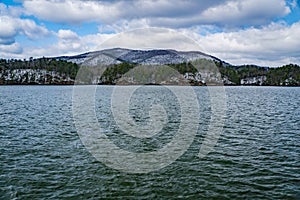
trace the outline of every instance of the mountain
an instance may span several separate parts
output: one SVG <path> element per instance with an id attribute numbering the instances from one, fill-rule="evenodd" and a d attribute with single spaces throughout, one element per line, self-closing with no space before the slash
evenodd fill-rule
<path id="1" fill-rule="evenodd" d="M 151 84 L 174 85 L 263 85 L 290 86 L 300 86 L 300 66 L 291 64 L 276 68 L 263 67 L 252 65 L 233 66 L 213 56 L 197 51 L 179 51 L 168 49 L 138 50 L 119 48 L 98 51 L 85 53 L 73 56 L 64 56 L 49 58 L 31 58 L 28 60 L 8 59 L 0 59 L 0 85 L 18 84 L 16 85 L 40 84 L 44 85 L 51 84 L 72 84 L 76 83 L 83 84 L 97 84 L 138 85 Z"/>
<path id="2" fill-rule="evenodd" d="M 115 48 L 111 49 L 107 49 L 99 51 L 91 52 L 86 53 L 74 56 L 68 56 L 56 57 L 59 59 L 78 64 L 86 66 L 109 65 L 113 64 L 128 63 L 132 63 L 150 65 L 154 65 L 177 64 L 192 61 L 200 59 L 206 59 L 221 62 L 225 65 L 229 65 L 229 64 L 216 57 L 209 55 L 199 51 L 178 51 L 170 49 L 164 49 L 142 50 L 137 50 L 121 48 Z"/>

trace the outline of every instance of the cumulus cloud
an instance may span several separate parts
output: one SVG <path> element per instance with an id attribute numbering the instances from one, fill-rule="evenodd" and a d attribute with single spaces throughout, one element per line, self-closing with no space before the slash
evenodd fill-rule
<path id="1" fill-rule="evenodd" d="M 136 29 L 147 28 L 151 27 L 151 26 L 148 20 L 144 18 L 140 19 L 126 20 L 119 21 L 113 24 L 107 25 L 102 25 L 98 27 L 98 29 L 100 33 L 105 32 L 114 32 L 118 33 L 126 31 L 128 31 Z"/>
<path id="2" fill-rule="evenodd" d="M 115 4 L 105 2 L 89 1 L 74 1 L 68 0 L 64 1 L 46 0 L 39 1 L 24 1 L 23 4 L 27 14 L 31 15 L 31 14 L 41 19 L 54 22 L 61 23 L 72 24 L 76 23 L 80 23 L 88 21 L 101 21 L 99 20 L 108 21 L 112 18 L 116 18 L 119 14 L 120 10 L 118 8 L 118 3 L 113 3 Z"/>
<path id="3" fill-rule="evenodd" d="M 4 57 L 8 57 L 13 54 L 21 54 L 23 51 L 23 49 L 19 43 L 12 43 L 14 44 L 6 45 L 0 44 L 0 46 L 1 58 L 2 56 Z"/>
<path id="4" fill-rule="evenodd" d="M 65 55 L 73 55 L 80 54 L 84 52 L 93 51 L 99 50 L 99 46 L 105 41 L 110 38 L 114 36 L 114 34 L 93 34 L 82 36 L 77 35 L 76 33 L 70 30 L 66 29 L 61 29 L 55 34 L 57 38 L 57 42 L 47 46 L 24 47 L 23 55 L 26 57 L 40 57 L 44 56 L 49 57 L 53 57 Z"/>
<path id="5" fill-rule="evenodd" d="M 58 38 L 60 38 L 60 39 L 68 41 L 69 40 L 77 40 L 79 39 L 78 35 L 74 32 L 70 30 L 64 30 L 60 29 L 57 34 Z"/>
<path id="6" fill-rule="evenodd" d="M 18 23 L 17 28 L 20 32 L 22 34 L 26 36 L 30 39 L 36 39 L 44 37 L 51 34 L 51 32 L 46 28 L 42 26 L 37 25 L 33 20 L 25 19 L 18 19 L 17 18 L 16 23 Z"/>
<path id="7" fill-rule="evenodd" d="M 6 16 L 0 16 L 0 44 L 11 44 L 15 42 L 15 37 L 19 34 L 20 34 L 24 35 L 30 39 L 35 39 L 43 37 L 51 33 L 48 31 L 45 27 L 39 26 L 33 21 L 28 19 L 12 18 L 14 17 Z"/>
<path id="8" fill-rule="evenodd" d="M 199 46 L 195 41 L 181 33 L 177 31 L 171 29 L 161 28 L 143 28 L 141 29 L 137 29 L 132 31 L 124 32 L 117 34 L 98 46 L 98 48 L 104 49 L 107 48 L 117 48 L 117 47 L 133 49 L 174 49 L 184 51 L 198 50 L 197 51 L 201 50 Z"/>
<path id="9" fill-rule="evenodd" d="M 51 32 L 47 30 L 44 26 L 40 26 L 36 24 L 33 20 L 27 19 L 23 19 L 19 18 L 18 13 L 19 9 L 10 7 L 0 3 L 0 46 L 1 56 L 5 57 L 4 56 L 12 54 L 19 54 L 23 52 L 20 44 L 16 42 L 15 38 L 19 35 L 24 35 L 29 39 L 34 40 L 51 34 Z"/>
<path id="10" fill-rule="evenodd" d="M 11 44 L 15 42 L 14 37 L 17 35 L 18 31 L 15 25 L 15 23 L 13 19 L 7 16 L 0 16 L 0 44 L 7 44 L 7 45 Z"/>
<path id="11" fill-rule="evenodd" d="M 279 66 L 290 63 L 300 63 L 300 52 L 299 48 L 300 44 L 300 22 L 289 25 L 283 22 L 279 22 L 259 27 L 250 27 L 246 29 L 238 30 L 234 30 L 226 32 L 221 32 L 211 33 L 211 29 L 215 29 L 215 27 L 207 26 L 203 26 L 173 30 L 166 31 L 158 28 L 142 29 L 117 34 L 112 38 L 104 43 L 98 45 L 98 49 L 118 47 L 131 48 L 142 49 L 161 48 L 169 48 L 186 51 L 196 50 L 216 56 L 230 63 L 238 65 L 241 64 L 255 64 L 265 66 Z M 187 37 L 179 37 L 178 32 L 179 32 Z M 202 35 L 198 33 L 202 31 L 206 33 Z"/>
<path id="12" fill-rule="evenodd" d="M 101 34 L 101 33 L 82 36 L 78 36 L 75 32 L 65 29 L 58 30 L 56 34 L 57 38 L 57 42 L 53 44 L 46 47 L 26 47 L 23 54 L 27 57 L 34 56 L 32 57 L 51 56 L 70 55 L 74 55 L 89 51 L 94 51 L 109 48 L 115 48 L 119 47 L 123 48 L 142 49 L 166 49 L 189 50 L 201 50 L 197 43 L 188 37 L 174 30 L 162 28 L 147 28 L 145 29 L 137 29 L 132 31 L 124 32 L 116 34 Z"/>
<path id="13" fill-rule="evenodd" d="M 282 17 L 290 13 L 290 8 L 287 6 L 285 1 L 279 0 L 232 0 L 224 3 L 215 7 L 210 8 L 204 11 L 201 15 L 201 19 L 205 22 L 212 23 L 216 23 L 226 25 L 248 25 L 246 24 L 255 25 L 259 25 L 264 24 L 268 22 L 277 17 Z"/>
<path id="14" fill-rule="evenodd" d="M 93 21 L 112 24 L 126 22 L 139 19 L 145 19 L 150 26 L 160 26 L 177 28 L 180 27 L 185 27 L 207 23 L 215 23 L 224 24 L 232 26 L 247 25 L 259 25 L 270 22 L 274 18 L 283 16 L 289 13 L 289 7 L 284 0 L 219 0 L 209 1 L 189 0 L 185 1 L 177 0 L 155 0 L 145 1 L 141 0 L 121 1 L 84 1 L 66 0 L 64 1 L 50 0 L 30 1 L 24 0 L 24 6 L 27 14 L 36 16 L 41 19 L 59 23 L 65 23 L 67 24 L 88 22 Z"/>
<path id="15" fill-rule="evenodd" d="M 299 48 L 300 44 L 300 22 L 290 25 L 278 22 L 280 23 L 272 23 L 261 28 L 250 28 L 243 30 L 210 34 L 203 36 L 193 34 L 191 36 L 199 42 L 206 52 L 211 53 L 234 64 L 246 63 L 268 65 L 276 66 L 292 62 L 300 63 L 300 52 Z"/>
<path id="16" fill-rule="evenodd" d="M 290 25 L 283 23 L 275 23 L 259 28 L 251 27 L 243 30 L 239 30 L 228 32 L 223 32 L 211 33 L 208 31 L 204 36 L 197 33 L 202 30 L 206 30 L 215 27 L 195 27 L 187 29 L 180 29 L 176 30 L 155 28 L 138 29 L 134 31 L 124 32 L 117 34 L 93 34 L 81 36 L 70 30 L 64 29 L 59 30 L 56 34 L 58 41 L 48 46 L 25 47 L 23 51 L 23 56 L 28 57 L 32 56 L 36 57 L 47 56 L 74 55 L 85 52 L 118 47 L 138 49 L 173 49 L 185 51 L 196 50 L 216 56 L 232 64 L 256 64 L 264 66 L 278 66 L 290 63 L 300 63 L 300 37 L 298 33 L 300 32 L 300 22 Z M 9 50 L 12 55 L 22 52 L 20 46 L 15 46 L 11 45 Z M 4 51 L 4 45 L 0 46 L 0 51 Z"/>

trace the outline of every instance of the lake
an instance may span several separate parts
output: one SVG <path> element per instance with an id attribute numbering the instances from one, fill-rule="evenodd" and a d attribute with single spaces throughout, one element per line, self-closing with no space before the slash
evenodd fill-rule
<path id="1" fill-rule="evenodd" d="M 192 87 L 197 99 L 199 110 L 196 122 L 197 128 L 191 142 L 178 158 L 162 168 L 144 173 L 132 173 L 116 169 L 109 164 L 95 158 L 92 152 L 84 145 L 84 141 L 78 132 L 73 118 L 72 105 L 73 86 L 0 86 L 0 199 L 74 199 L 85 198 L 98 199 L 102 198 L 113 199 L 199 199 L 203 198 L 230 199 L 300 199 L 300 87 L 225 87 L 226 105 L 223 128 L 212 151 L 202 158 L 198 157 L 199 150 L 209 128 L 210 121 L 213 115 L 209 90 L 207 87 Z M 111 105 L 111 97 L 115 88 L 111 86 L 97 86 L 95 98 L 95 114 L 103 132 L 115 145 L 129 152 L 144 153 L 160 150 L 175 137 L 184 113 L 180 113 L 180 102 L 170 89 L 160 86 L 141 86 L 132 94 L 128 110 L 130 118 L 141 127 L 147 127 L 147 122 L 151 122 L 151 105 L 161 104 L 152 115 L 163 123 L 163 127 L 154 135 L 137 138 L 119 129 Z M 195 118 L 191 114 L 189 126 L 195 125 Z M 126 86 L 117 86 L 119 91 Z M 147 131 L 157 128 L 149 126 Z M 127 163 L 120 163 L 120 166 L 127 166 Z M 117 102 L 122 102 L 121 95 Z M 166 111 L 161 111 L 162 106 Z M 166 117 L 161 118 L 160 114 Z"/>

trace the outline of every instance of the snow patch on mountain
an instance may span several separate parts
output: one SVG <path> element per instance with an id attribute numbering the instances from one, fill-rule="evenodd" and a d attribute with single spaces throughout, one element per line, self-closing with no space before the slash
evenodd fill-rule
<path id="1" fill-rule="evenodd" d="M 186 51 L 188 52 L 172 50 L 165 49 L 143 50 L 136 50 L 120 48 L 115 48 L 113 49 L 108 49 L 100 51 L 90 52 L 74 56 L 68 56 L 58 57 L 58 59 L 62 59 L 71 62 L 87 66 L 91 66 L 108 65 L 122 63 L 122 62 L 143 64 L 148 65 L 154 65 L 175 64 L 192 61 L 199 59 L 205 59 L 219 61 L 224 62 L 219 59 L 210 55 L 197 51 Z"/>

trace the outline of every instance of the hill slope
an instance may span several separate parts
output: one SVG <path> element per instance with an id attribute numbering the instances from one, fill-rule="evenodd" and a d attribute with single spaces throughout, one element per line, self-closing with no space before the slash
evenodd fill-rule
<path id="1" fill-rule="evenodd" d="M 261 67 L 253 65 L 249 65 L 233 66 L 213 56 L 200 52 L 193 51 L 185 52 L 165 49 L 147 50 L 135 50 L 129 49 L 115 48 L 100 51 L 90 52 L 74 56 L 65 56 L 50 58 L 41 58 L 25 60 L 9 59 L 11 60 L 0 59 L 0 84 L 74 84 L 76 75 L 82 75 L 82 79 L 76 79 L 79 83 L 92 84 L 161 84 L 184 85 L 218 85 L 222 84 L 229 85 L 267 85 L 290 86 L 300 86 L 300 66 L 291 64 L 281 67 L 275 68 Z"/>
<path id="2" fill-rule="evenodd" d="M 69 56 L 57 57 L 57 59 L 61 59 L 70 62 L 87 66 L 107 65 L 123 63 L 133 63 L 149 65 L 177 64 L 191 61 L 199 59 L 207 59 L 216 61 L 221 62 L 228 65 L 228 64 L 221 60 L 213 56 L 203 53 L 199 51 L 178 51 L 170 49 L 165 49 L 143 50 L 138 50 L 119 48 L 112 49 L 108 49 L 99 51 L 91 52 L 86 53 L 74 56 Z"/>

